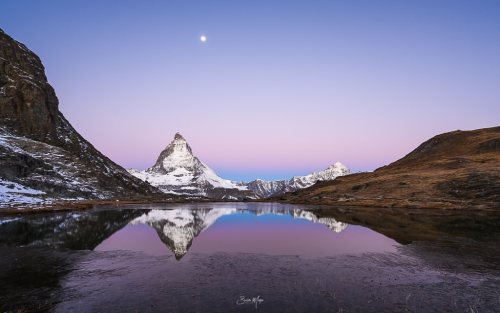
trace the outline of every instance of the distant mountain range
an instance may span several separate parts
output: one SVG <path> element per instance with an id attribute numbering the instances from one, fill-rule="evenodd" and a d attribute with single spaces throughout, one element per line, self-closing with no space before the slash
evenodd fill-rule
<path id="1" fill-rule="evenodd" d="M 172 141 L 160 154 L 155 164 L 151 167 L 143 171 L 132 169 L 127 170 L 133 175 L 167 193 L 190 196 L 198 196 L 219 199 L 255 199 L 271 197 L 309 187 L 319 181 L 333 180 L 337 177 L 349 174 L 350 170 L 339 161 L 322 171 L 303 176 L 299 176 L 286 180 L 265 181 L 258 179 L 248 183 L 231 181 L 221 178 L 209 167 L 194 156 L 191 148 L 183 136 L 177 132 Z"/>
<path id="2" fill-rule="evenodd" d="M 337 177 L 347 175 L 351 173 L 349 169 L 343 164 L 338 161 L 324 170 L 312 173 L 305 176 L 296 176 L 288 180 L 282 180 L 266 181 L 259 179 L 247 183 L 248 188 L 254 192 L 259 198 L 266 198 L 281 195 L 288 192 L 291 192 L 310 187 L 316 183 L 322 181 L 330 181 L 336 179 Z"/>

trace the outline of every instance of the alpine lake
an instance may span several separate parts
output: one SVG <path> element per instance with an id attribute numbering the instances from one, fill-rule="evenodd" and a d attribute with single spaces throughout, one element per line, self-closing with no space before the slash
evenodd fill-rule
<path id="1" fill-rule="evenodd" d="M 119 205 L 96 207 L 90 210 L 0 216 L 0 307 L 2 312 L 467 312 L 500 312 L 500 212 L 332 207 L 263 203 L 205 203 L 199 204 Z"/>

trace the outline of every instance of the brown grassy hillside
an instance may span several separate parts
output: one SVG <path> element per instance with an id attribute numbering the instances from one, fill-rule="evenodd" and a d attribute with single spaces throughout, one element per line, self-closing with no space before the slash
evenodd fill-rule
<path id="1" fill-rule="evenodd" d="M 307 189 L 284 195 L 279 200 L 287 202 L 395 207 L 412 207 L 465 208 L 469 207 L 500 208 L 500 127 L 494 127 L 469 131 L 454 131 L 436 136 L 425 142 L 403 158 L 369 173 L 361 173 L 340 177 L 333 181 L 327 182 L 321 182 Z"/>

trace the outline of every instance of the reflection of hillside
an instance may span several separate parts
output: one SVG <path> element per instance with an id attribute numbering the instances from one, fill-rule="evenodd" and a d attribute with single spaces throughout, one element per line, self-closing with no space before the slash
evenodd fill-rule
<path id="1" fill-rule="evenodd" d="M 95 211 L 68 213 L 67 212 L 61 213 L 39 214 L 15 219 L 7 223 L 0 223 L 0 245 L 5 246 L 44 246 L 61 247 L 80 250 L 92 250 L 104 240 L 120 229 L 127 225 L 129 221 L 144 213 L 144 210 L 104 210 L 102 211 Z"/>
<path id="2" fill-rule="evenodd" d="M 325 225 L 336 233 L 342 232 L 349 224 L 339 222 L 333 218 L 327 217 L 318 218 L 311 212 L 306 211 L 293 208 L 287 208 L 270 206 L 255 210 L 250 210 L 231 208 L 203 208 L 195 209 L 183 208 L 168 210 L 154 209 L 133 220 L 131 224 L 147 224 L 154 228 L 162 242 L 172 251 L 178 260 L 184 256 L 191 246 L 194 239 L 204 230 L 211 226 L 218 219 L 223 216 L 239 213 L 247 212 L 258 216 L 266 214 L 281 215 L 289 215 L 296 219 L 305 219 L 311 222 Z"/>
<path id="3" fill-rule="evenodd" d="M 460 210 L 403 209 L 391 208 L 339 207 L 315 208 L 313 213 L 320 218 L 326 218 L 339 219 L 347 223 L 366 227 L 393 239 L 402 244 L 408 244 L 414 241 L 432 241 L 448 237 L 459 237 L 468 238 L 480 241 L 492 241 L 500 242 L 500 211 Z"/>

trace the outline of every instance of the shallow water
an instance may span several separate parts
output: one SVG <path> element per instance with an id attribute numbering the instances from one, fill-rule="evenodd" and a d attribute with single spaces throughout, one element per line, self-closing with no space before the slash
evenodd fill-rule
<path id="1" fill-rule="evenodd" d="M 426 240 L 411 240 L 427 234 L 417 220 L 418 234 L 413 234 L 412 224 L 396 224 L 390 212 L 373 211 L 364 216 L 342 211 L 329 215 L 314 207 L 261 203 L 217 203 L 206 204 L 121 206 L 103 207 L 83 212 L 50 213 L 0 219 L 0 304 L 3 312 L 11 310 L 70 312 L 381 312 L 496 312 L 500 304 L 500 257 L 496 237 L 489 233 L 488 240 L 477 239 L 477 232 L 469 236 L 456 236 L 457 230 L 437 234 L 442 225 L 457 225 L 457 217 L 447 219 L 427 232 L 433 236 Z M 383 217 L 375 228 L 370 221 L 373 216 Z M 489 232 L 493 229 L 489 223 L 489 228 L 482 227 L 480 233 Z"/>

